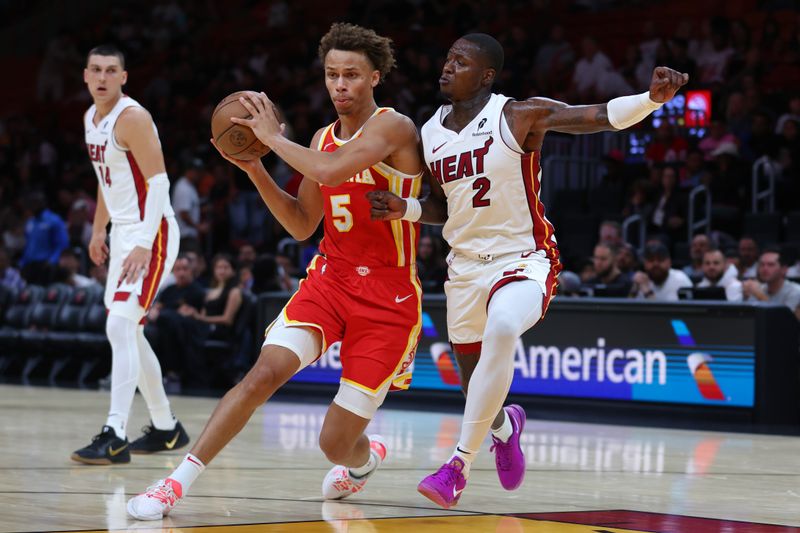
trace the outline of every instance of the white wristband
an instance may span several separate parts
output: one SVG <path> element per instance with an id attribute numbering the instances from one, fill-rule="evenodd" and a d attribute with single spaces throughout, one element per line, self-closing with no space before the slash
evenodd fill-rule
<path id="1" fill-rule="evenodd" d="M 649 91 L 641 94 L 620 97 L 610 100 L 607 105 L 607 112 L 609 123 L 615 128 L 619 130 L 627 128 L 636 124 L 642 120 L 655 110 L 660 108 L 663 104 L 652 101 L 649 96 Z"/>
<path id="2" fill-rule="evenodd" d="M 166 173 L 160 173 L 153 176 L 147 180 L 147 195 L 144 207 L 144 216 L 141 224 L 137 229 L 137 233 L 134 243 L 137 246 L 149 249 L 153 246 L 154 241 L 162 220 L 169 197 L 169 181 Z"/>
<path id="3" fill-rule="evenodd" d="M 404 214 L 401 218 L 401 220 L 406 220 L 412 222 L 417 222 L 421 217 L 422 213 L 422 209 L 421 204 L 418 199 L 414 198 L 405 198 L 406 205 L 406 209 Z"/>

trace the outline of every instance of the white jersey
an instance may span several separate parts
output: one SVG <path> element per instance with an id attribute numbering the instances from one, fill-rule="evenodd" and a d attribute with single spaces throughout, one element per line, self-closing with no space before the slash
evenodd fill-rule
<path id="1" fill-rule="evenodd" d="M 85 139 L 89 155 L 98 178 L 105 203 L 113 224 L 127 224 L 140 222 L 144 219 L 145 203 L 147 195 L 147 183 L 131 151 L 122 148 L 117 144 L 114 134 L 115 124 L 121 113 L 129 107 L 141 107 L 139 103 L 124 94 L 111 111 L 95 126 L 93 121 L 96 113 L 96 106 L 92 105 L 84 115 Z M 164 212 L 164 217 L 175 216 L 167 196 Z M 157 130 L 153 124 L 154 131 L 158 137 Z"/>
<path id="2" fill-rule="evenodd" d="M 539 198 L 541 172 L 538 152 L 524 153 L 514 138 L 503 114 L 503 109 L 510 98 L 494 93 L 487 104 L 460 133 L 444 128 L 443 121 L 453 106 L 443 105 L 422 128 L 421 133 L 425 160 L 434 177 L 441 185 L 447 198 L 448 219 L 443 228 L 443 236 L 456 254 L 484 258 L 514 252 L 534 251 L 552 261 L 557 261 L 559 254 L 552 224 L 545 218 L 544 207 Z"/>

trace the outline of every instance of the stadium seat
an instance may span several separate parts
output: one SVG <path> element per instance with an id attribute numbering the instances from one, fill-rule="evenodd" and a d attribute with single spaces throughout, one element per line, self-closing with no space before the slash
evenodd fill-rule
<path id="1" fill-rule="evenodd" d="M 30 285 L 18 293 L 15 299 L 6 311 L 4 316 L 3 325 L 0 329 L 0 352 L 3 356 L 18 355 L 19 351 L 19 346 L 20 332 L 25 330 L 29 327 L 31 314 L 36 304 L 44 297 L 45 290 L 42 286 Z"/>
<path id="2" fill-rule="evenodd" d="M 80 350 L 78 337 L 84 326 L 85 318 L 91 306 L 102 298 L 102 288 L 92 286 L 75 289 L 67 302 L 61 307 L 54 320 L 51 330 L 45 333 L 43 352 L 46 357 L 54 359 L 49 378 L 50 384 L 55 384 L 55 380 L 58 374 L 68 362 L 75 358 L 86 354 Z M 83 386 L 83 381 L 88 373 L 96 364 L 96 358 L 90 357 L 86 358 L 82 357 L 84 364 L 79 377 L 79 385 Z"/>
<path id="3" fill-rule="evenodd" d="M 101 362 L 106 357 L 110 362 L 111 352 L 111 348 L 105 332 L 105 327 L 107 315 L 106 309 L 101 298 L 99 298 L 90 305 L 84 317 L 82 331 L 77 334 L 76 347 L 78 354 L 84 359 L 91 359 L 95 358 Z"/>
<path id="4" fill-rule="evenodd" d="M 30 374 L 42 359 L 46 333 L 52 328 L 59 310 L 72 295 L 72 287 L 62 284 L 54 284 L 47 287 L 41 300 L 34 305 L 29 318 L 29 327 L 19 332 L 19 348 L 26 358 L 25 366 L 22 375 L 22 383 L 28 383 Z"/>

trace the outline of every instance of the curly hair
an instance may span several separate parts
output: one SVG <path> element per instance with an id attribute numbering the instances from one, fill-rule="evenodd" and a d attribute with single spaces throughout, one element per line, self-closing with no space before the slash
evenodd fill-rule
<path id="1" fill-rule="evenodd" d="M 396 66 L 391 39 L 379 35 L 373 30 L 349 23 L 334 23 L 328 32 L 321 39 L 318 51 L 320 59 L 323 63 L 328 52 L 333 49 L 348 51 L 355 51 L 364 53 L 374 68 L 380 72 L 381 80 Z"/>

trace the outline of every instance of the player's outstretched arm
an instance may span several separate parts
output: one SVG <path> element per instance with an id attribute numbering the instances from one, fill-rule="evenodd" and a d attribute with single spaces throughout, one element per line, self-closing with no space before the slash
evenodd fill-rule
<path id="1" fill-rule="evenodd" d="M 262 92 L 239 99 L 252 115 L 251 119 L 231 118 L 232 122 L 250 127 L 261 142 L 268 146 L 288 164 L 309 178 L 323 185 L 334 186 L 341 184 L 363 170 L 382 161 L 406 145 L 418 142 L 417 130 L 412 121 L 399 113 L 387 112 L 374 117 L 364 129 L 359 137 L 342 146 L 332 153 L 304 147 L 280 135 L 280 127 L 271 102 Z"/>
<path id="2" fill-rule="evenodd" d="M 521 108 L 520 114 L 529 116 L 531 123 L 530 131 L 553 131 L 576 134 L 621 130 L 636 124 L 662 105 L 672 99 L 678 90 L 688 82 L 688 75 L 673 70 L 666 67 L 655 67 L 653 74 L 649 92 L 640 94 L 615 98 L 606 104 L 573 106 L 557 101 L 545 98 L 534 98 L 515 104 Z"/>
<path id="3" fill-rule="evenodd" d="M 246 161 L 233 158 L 221 151 L 212 138 L 211 142 L 224 158 L 245 172 L 253 183 L 261 196 L 262 200 L 278 221 L 296 240 L 305 240 L 314 233 L 324 213 L 321 195 L 318 184 L 306 179 L 301 182 L 297 199 L 278 186 L 263 165 L 260 159 Z M 315 136 L 312 145 L 317 142 L 321 133 L 321 129 Z"/>
<path id="4" fill-rule="evenodd" d="M 446 222 L 448 217 L 446 196 L 440 184 L 431 176 L 429 172 L 425 172 L 430 186 L 430 192 L 424 199 L 420 200 L 418 209 L 410 205 L 415 199 L 404 199 L 388 191 L 371 191 L 366 195 L 371 204 L 371 218 L 375 220 L 390 220 L 403 219 L 420 222 L 431 225 L 442 225 Z"/>
<path id="5" fill-rule="evenodd" d="M 147 191 L 142 222 L 136 226 L 134 238 L 135 246 L 123 262 L 120 282 L 134 282 L 141 276 L 146 276 L 150 263 L 152 246 L 160 227 L 169 195 L 169 182 L 160 143 L 157 136 L 152 119 L 148 111 L 141 107 L 130 107 L 123 111 L 115 126 L 113 134 L 121 147 L 129 149 L 147 183 Z"/>

